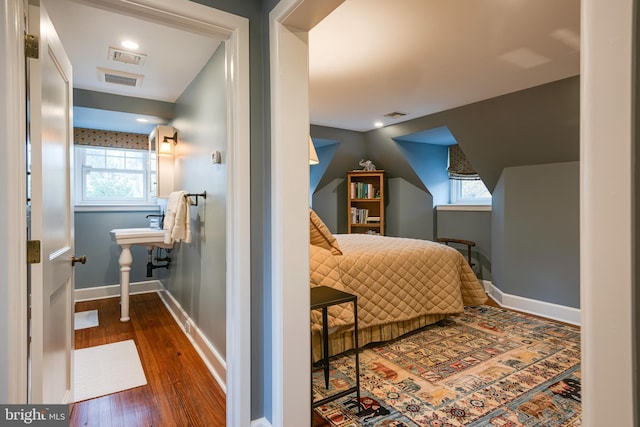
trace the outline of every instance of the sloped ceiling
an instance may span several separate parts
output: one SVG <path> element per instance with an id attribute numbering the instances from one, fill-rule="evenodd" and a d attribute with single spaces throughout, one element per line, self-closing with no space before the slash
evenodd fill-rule
<path id="1" fill-rule="evenodd" d="M 318 189 L 335 178 L 344 178 L 346 171 L 357 167 L 357 160 L 364 156 L 371 160 L 380 168 L 385 169 L 390 177 L 401 177 L 419 188 L 428 188 L 412 165 L 408 160 L 396 140 L 409 138 L 413 143 L 433 143 L 433 140 L 419 140 L 422 135 L 433 136 L 432 130 L 446 127 L 460 145 L 489 190 L 493 191 L 503 169 L 507 167 L 579 161 L 579 77 L 571 77 L 566 79 L 452 109 L 363 133 L 326 127 L 312 126 L 311 135 L 341 141 L 340 147 L 319 184 Z"/>
<path id="2" fill-rule="evenodd" d="M 312 124 L 359 131 L 372 130 L 376 121 L 390 125 L 528 88 L 578 75 L 580 67 L 580 0 L 347 0 L 309 32 L 310 102 Z M 390 112 L 407 113 L 399 118 L 383 117 Z"/>
<path id="3" fill-rule="evenodd" d="M 576 161 L 579 159 L 579 78 L 573 77 L 456 108 L 366 133 L 367 154 L 375 161 L 385 165 L 392 175 L 404 177 L 418 187 L 423 183 L 416 180 L 415 173 L 407 173 L 408 164 L 392 139 L 443 126 L 447 126 L 490 191 L 493 191 L 503 169 L 507 167 Z"/>

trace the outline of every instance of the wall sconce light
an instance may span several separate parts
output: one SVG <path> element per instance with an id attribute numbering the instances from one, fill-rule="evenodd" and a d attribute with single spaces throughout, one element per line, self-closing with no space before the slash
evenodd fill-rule
<path id="1" fill-rule="evenodd" d="M 221 152 L 216 150 L 211 153 L 211 163 L 214 164 L 220 164 L 222 163 Z"/>
<path id="2" fill-rule="evenodd" d="M 309 163 L 310 165 L 314 165 L 319 164 L 319 159 L 316 151 L 311 137 L 309 137 Z"/>
<path id="3" fill-rule="evenodd" d="M 173 136 L 172 137 L 166 136 L 164 136 L 159 148 L 159 154 L 164 155 L 172 155 L 173 153 L 173 147 L 170 141 L 173 141 L 173 145 L 177 145 L 177 132 L 174 132 Z"/>

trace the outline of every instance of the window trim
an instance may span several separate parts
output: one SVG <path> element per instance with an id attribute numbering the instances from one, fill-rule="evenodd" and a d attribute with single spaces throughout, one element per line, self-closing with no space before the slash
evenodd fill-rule
<path id="1" fill-rule="evenodd" d="M 134 212 L 155 211 L 160 212 L 161 210 L 160 205 L 156 204 L 149 204 L 127 205 L 118 205 L 92 204 L 90 205 L 78 205 L 74 206 L 74 212 Z"/>
<path id="2" fill-rule="evenodd" d="M 464 204 L 448 204 L 446 205 L 437 205 L 436 208 L 437 211 L 485 211 L 492 212 L 492 205 Z"/>

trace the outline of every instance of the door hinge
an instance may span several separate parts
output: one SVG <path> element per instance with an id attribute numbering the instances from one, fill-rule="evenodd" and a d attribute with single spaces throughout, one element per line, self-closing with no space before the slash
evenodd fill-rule
<path id="1" fill-rule="evenodd" d="M 36 264 L 41 262 L 41 242 L 38 240 L 28 240 L 27 243 L 27 264 Z"/>
<path id="2" fill-rule="evenodd" d="M 25 36 L 25 54 L 27 58 L 32 58 L 37 59 L 39 56 L 39 38 L 37 35 L 27 34 Z"/>

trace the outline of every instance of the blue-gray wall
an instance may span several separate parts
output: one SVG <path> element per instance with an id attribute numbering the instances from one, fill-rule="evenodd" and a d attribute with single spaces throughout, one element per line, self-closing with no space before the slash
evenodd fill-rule
<path id="1" fill-rule="evenodd" d="M 472 263 L 476 264 L 472 268 L 480 280 L 492 281 L 492 211 L 478 210 L 452 210 L 438 209 L 436 212 L 436 238 L 441 237 L 447 237 L 473 241 L 477 244 L 472 248 Z M 461 251 L 467 258 L 467 247 L 464 245 L 452 244 L 452 246 Z"/>
<path id="2" fill-rule="evenodd" d="M 158 214 L 158 209 L 143 211 L 88 211 L 82 210 L 76 211 L 74 216 L 75 248 L 76 254 L 86 255 L 87 263 L 74 268 L 75 288 L 80 289 L 108 285 L 120 284 L 118 259 L 120 254 L 120 248 L 112 239 L 109 231 L 118 228 L 131 228 L 148 227 L 149 223 L 145 216 L 149 214 Z M 131 249 L 134 262 L 131 267 L 130 276 L 130 282 L 136 282 L 150 280 L 146 275 L 147 252 L 145 247 L 133 245 Z"/>
<path id="3" fill-rule="evenodd" d="M 179 132 L 174 161 L 174 189 L 198 194 L 206 191 L 206 199 L 199 198 L 198 205 L 190 208 L 192 240 L 189 244 L 180 243 L 175 245 L 172 254 L 174 265 L 164 285 L 209 340 L 218 353 L 225 358 L 226 350 L 226 232 L 227 161 L 228 153 L 226 145 L 227 137 L 225 58 L 225 48 L 223 43 L 200 72 L 176 101 L 175 118 L 172 123 Z M 211 153 L 216 150 L 221 152 L 222 164 L 212 164 L 210 160 Z"/>
<path id="4" fill-rule="evenodd" d="M 324 168 L 325 170 L 317 185 L 318 190 L 330 182 L 336 179 L 346 179 L 346 172 L 355 169 L 361 169 L 358 163 L 366 154 L 365 137 L 363 133 L 359 132 L 314 125 L 311 125 L 311 135 L 313 139 L 336 141 L 336 148 L 329 160 L 329 165 L 323 164 L 311 167 L 312 171 L 320 166 Z M 384 169 L 384 165 L 378 165 L 378 169 Z M 345 199 L 346 204 L 346 194 Z"/>
<path id="5" fill-rule="evenodd" d="M 73 97 L 74 107 L 82 107 L 100 110 L 155 116 L 171 120 L 174 116 L 174 104 L 169 102 L 139 98 L 130 96 L 125 96 L 92 91 L 84 89 L 79 89 L 75 88 L 73 91 Z"/>
<path id="6" fill-rule="evenodd" d="M 433 240 L 434 230 L 433 200 L 431 194 L 413 185 L 402 178 L 388 178 L 385 193 L 385 235 L 390 236 L 415 238 L 429 240 Z"/>
<path id="7" fill-rule="evenodd" d="M 434 206 L 450 203 L 449 178 L 447 170 L 448 160 L 448 146 L 417 142 L 405 141 L 398 138 L 394 138 L 400 151 L 416 173 L 432 197 Z"/>
<path id="8" fill-rule="evenodd" d="M 492 245 L 493 282 L 504 293 L 576 308 L 580 308 L 579 251 L 579 161 L 551 164 L 505 168 L 493 195 L 494 205 Z"/>
<path id="9" fill-rule="evenodd" d="M 317 137 L 314 143 L 315 149 L 320 163 L 314 165 L 310 165 L 310 196 L 314 193 L 326 171 L 328 166 L 338 150 L 339 145 L 336 141 L 320 140 Z"/>
<path id="10" fill-rule="evenodd" d="M 347 202 L 346 179 L 336 178 L 323 187 L 312 195 L 312 207 L 318 216 L 322 219 L 325 224 L 333 234 L 343 234 L 347 232 Z"/>

